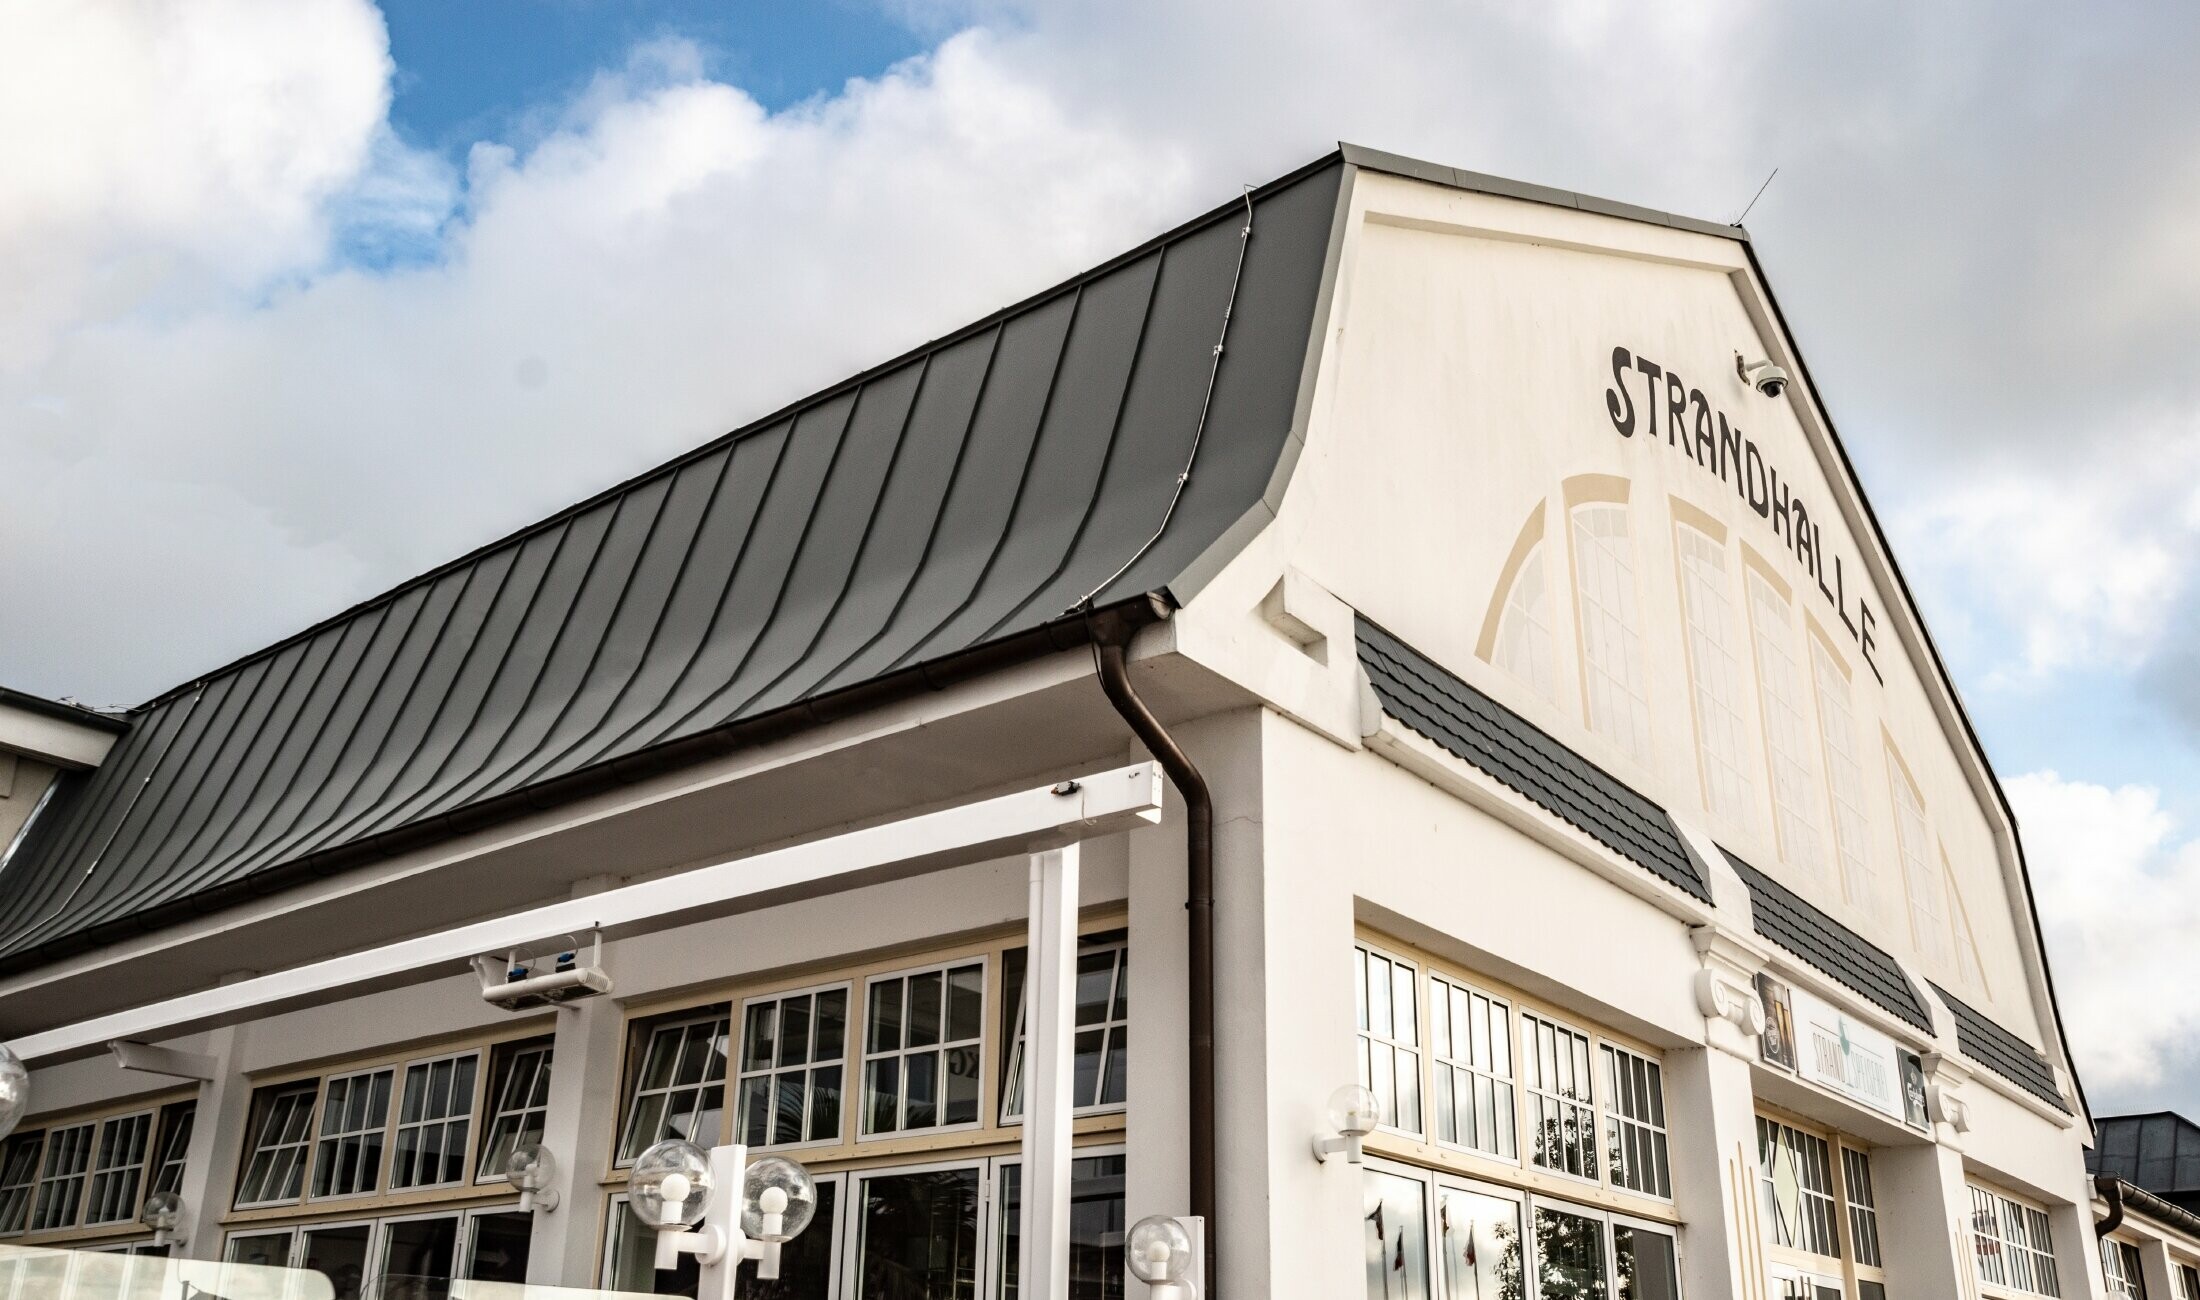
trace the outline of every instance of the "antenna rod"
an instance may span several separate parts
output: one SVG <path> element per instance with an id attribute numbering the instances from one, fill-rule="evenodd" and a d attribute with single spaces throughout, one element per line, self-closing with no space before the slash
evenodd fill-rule
<path id="1" fill-rule="evenodd" d="M 1746 217 L 1778 174 L 1779 168 L 1777 165 L 1768 176 L 1739 215 L 1730 224 L 1737 227 L 1741 226 Z"/>

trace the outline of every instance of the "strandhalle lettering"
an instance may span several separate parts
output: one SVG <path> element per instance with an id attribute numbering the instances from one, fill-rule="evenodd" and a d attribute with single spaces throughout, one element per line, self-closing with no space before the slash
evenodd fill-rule
<path id="1" fill-rule="evenodd" d="M 1605 392 L 1606 408 L 1617 433 L 1631 439 L 1640 427 L 1652 442 L 1658 437 L 1660 410 L 1664 410 L 1665 440 L 1705 470 L 1734 485 L 1737 495 L 1768 523 L 1838 615 L 1876 679 L 1885 684 L 1874 658 L 1876 617 L 1861 593 L 1850 604 L 1841 556 L 1831 555 L 1829 587 L 1827 556 L 1819 526 L 1802 500 L 1765 460 L 1757 445 L 1722 413 L 1712 409 L 1702 390 L 1688 386 L 1677 373 L 1619 346 L 1612 350 L 1613 386 Z M 1646 397 L 1639 414 L 1628 383 L 1631 370 L 1641 376 Z"/>

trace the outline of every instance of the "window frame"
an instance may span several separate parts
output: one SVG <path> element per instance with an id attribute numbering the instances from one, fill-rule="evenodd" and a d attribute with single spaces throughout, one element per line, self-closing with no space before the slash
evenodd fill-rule
<path id="1" fill-rule="evenodd" d="M 854 1140 L 857 1144 L 973 1131 L 985 1128 L 988 1117 L 988 990 L 995 987 L 999 976 L 998 952 L 989 950 L 916 965 L 865 973 L 860 980 L 861 1015 L 850 1014 L 860 1034 L 852 1050 L 856 1058 Z M 896 1065 L 897 1126 L 879 1131 L 868 1128 L 870 1108 L 870 1074 L 872 1061 L 891 1058 L 903 1063 L 912 1054 L 931 1052 L 939 1058 L 935 1104 L 943 1116 L 946 1108 L 947 1053 L 964 1048 L 978 1052 L 977 1095 L 972 1120 L 917 1127 L 908 1126 L 907 1069 Z M 908 980 L 939 972 L 942 981 L 941 1038 L 931 1043 L 912 1046 L 907 1043 Z M 900 1047 L 875 1053 L 870 1049 L 872 986 L 895 981 L 902 985 L 903 1028 Z M 951 972 L 972 966 L 978 968 L 979 994 L 977 1034 L 974 1039 L 947 1039 L 949 1001 L 952 997 Z"/>
<path id="2" fill-rule="evenodd" d="M 397 1088 L 399 1071 L 404 1067 L 391 1061 L 333 1071 L 319 1079 L 312 1114 L 311 1156 L 301 1199 L 306 1203 L 356 1199 L 387 1194 L 390 1190 L 388 1174 L 391 1161 L 391 1125 L 398 1106 Z M 372 1184 L 360 1190 L 320 1192 L 316 1190 L 325 1147 L 348 1140 L 358 1140 L 363 1147 L 367 1139 L 376 1139 Z M 365 1081 L 371 1105 L 373 1081 L 378 1076 L 389 1077 L 379 1122 L 368 1127 L 328 1132 L 330 1094 L 335 1084 L 347 1084 L 345 1103 L 348 1107 L 355 1081 Z"/>
<path id="3" fill-rule="evenodd" d="M 135 1224 L 149 1185 L 148 1171 L 151 1165 L 160 1107 L 147 1107 L 103 1117 L 99 1122 L 86 1179 L 83 1206 L 77 1225 L 86 1228 L 105 1228 Z M 136 1160 L 125 1164 L 104 1166 L 100 1163 L 107 1151 L 109 1133 L 116 1125 L 141 1121 L 143 1125 L 143 1136 Z M 91 1219 L 97 1192 L 103 1179 L 130 1177 L 133 1185 L 119 1217 L 96 1220 Z"/>
<path id="4" fill-rule="evenodd" d="M 197 1099 L 191 1098 L 159 1106 L 155 1146 L 150 1159 L 151 1172 L 147 1184 L 147 1195 L 165 1191 L 180 1192 L 188 1170 L 190 1142 L 196 1131 Z M 177 1175 L 172 1184 L 167 1176 L 172 1167 Z"/>
<path id="5" fill-rule="evenodd" d="M 487 1052 L 488 1071 L 479 1102 L 481 1123 L 472 1157 L 472 1181 L 476 1184 L 489 1184 L 505 1180 L 503 1170 L 489 1168 L 488 1156 L 496 1139 L 497 1126 L 508 1116 L 543 1115 L 546 1119 L 549 1103 L 547 1078 L 555 1065 L 555 1038 L 553 1034 L 511 1039 L 488 1045 Z M 539 1054 L 540 1060 L 531 1079 L 544 1079 L 544 1103 L 539 1107 L 529 1105 L 507 1110 L 502 1104 L 505 1089 L 499 1085 L 506 1079 L 499 1068 L 511 1064 L 517 1057 Z M 527 1130 L 523 1119 L 515 1130 L 515 1147 Z"/>
<path id="6" fill-rule="evenodd" d="M 1586 729 L 1609 747 L 1641 766 L 1655 762 L 1655 714 L 1650 697 L 1648 657 L 1642 630 L 1641 565 L 1635 552 L 1633 510 L 1626 498 L 1595 497 L 1567 501 L 1566 514 L 1575 624 L 1582 664 L 1582 699 Z M 1614 674 L 1591 648 L 1592 605 L 1597 616 L 1615 626 L 1619 634 L 1611 648 L 1632 655 L 1632 671 Z M 1609 609 L 1603 593 L 1592 593 L 1584 577 L 1593 569 L 1588 560 L 1611 560 L 1621 570 L 1613 592 L 1628 608 Z M 1626 723 L 1624 735 L 1613 728 L 1614 718 L 1600 726 L 1596 687 L 1602 677 L 1608 696 L 1615 689 L 1623 699 L 1607 703 L 1606 709 L 1622 708 Z M 1583 523 L 1583 515 L 1602 511 L 1616 512 L 1621 521 L 1620 545 Z M 1583 538 L 1594 539 L 1596 555 Z"/>
<path id="7" fill-rule="evenodd" d="M 720 1056 L 729 1072 L 733 1066 L 732 1017 L 730 1000 L 721 999 L 676 1011 L 627 1021 L 626 1032 L 628 1051 L 619 1120 L 612 1132 L 613 1169 L 626 1170 L 658 1138 L 630 1149 L 633 1126 L 645 1095 L 669 1095 L 692 1088 L 698 1090 L 698 1115 L 715 1081 L 722 1138 L 731 1098 L 724 1071 L 716 1081 L 710 1080 L 708 1063 L 698 1083 L 685 1085 L 670 1081 L 661 1089 L 651 1090 L 644 1087 L 650 1061 L 650 1052 L 658 1035 L 671 1031 L 684 1032 L 699 1024 L 717 1023 L 724 1026 L 717 1039 L 726 1046 Z M 669 1077 L 677 1081 L 680 1057 L 674 1057 Z M 659 1112 L 657 1131 L 662 1132 L 664 1112 Z"/>
<path id="8" fill-rule="evenodd" d="M 1966 1178 L 1972 1208 L 1967 1224 L 1973 1263 L 1972 1276 L 1982 1291 L 2010 1297 L 2060 1297 L 2062 1261 L 2053 1239 L 2052 1221 L 2045 1208 L 2027 1199 L 2011 1195 L 1997 1186 Z M 1982 1220 L 1991 1227 L 2002 1278 L 1987 1277 L 1986 1237 L 1980 1230 Z M 2005 1261 L 2019 1251 L 2026 1255 L 2026 1268 L 2036 1284 L 2028 1287 L 2018 1282 Z M 2008 1234 L 2008 1217 L 2012 1212 L 2026 1216 L 2027 1241 L 2013 1241 Z M 2043 1271 L 2042 1260 L 2052 1288 L 2042 1290 L 2036 1283 Z M 2045 1247 L 2036 1244 L 2036 1235 L 2043 1229 L 2047 1239 Z"/>
<path id="9" fill-rule="evenodd" d="M 388 1121 L 386 1175 L 389 1194 L 397 1195 L 463 1187 L 474 1182 L 475 1145 L 483 1102 L 485 1052 L 476 1045 L 404 1062 L 393 1084 Z M 424 1131 L 432 1126 L 442 1128 L 448 1152 L 451 1129 L 459 1128 L 459 1169 L 457 1178 L 429 1183 L 398 1184 L 401 1137 L 409 1129 Z M 439 1117 L 419 1119 L 408 1123 L 404 1118 L 404 1096 L 415 1070 L 424 1070 L 431 1081 L 436 1064 L 453 1063 L 454 1087 L 459 1062 L 472 1061 L 472 1073 L 464 1106 Z M 420 1158 L 417 1148 L 412 1156 L 416 1167 Z M 423 1098 L 423 1116 L 427 1103 Z"/>
<path id="10" fill-rule="evenodd" d="M 1823 770 L 1827 743 L 1819 733 L 1820 723 L 1810 660 L 1809 631 L 1797 631 L 1792 593 L 1744 546 L 1742 571 L 1745 611 L 1750 631 L 1774 838 L 1782 860 L 1812 881 L 1829 884 L 1841 851 L 1832 843 L 1831 776 Z M 1782 698 L 1781 683 L 1791 698 Z"/>
<path id="11" fill-rule="evenodd" d="M 1445 1092 L 1456 1098 L 1461 1077 L 1471 1081 L 1479 1097 L 1480 1083 L 1488 1081 L 1492 1092 L 1491 1118 L 1494 1126 L 1499 1118 L 1494 1094 L 1502 1088 L 1506 1096 L 1501 1128 L 1510 1152 L 1441 1137 L 1441 1123 L 1428 1125 L 1429 1137 L 1442 1147 L 1500 1161 L 1518 1163 L 1522 1160 L 1519 1133 L 1522 1102 L 1517 1054 L 1518 1011 L 1513 1000 L 1442 971 L 1427 970 L 1428 991 L 1424 999 L 1429 1028 L 1426 1038 L 1428 1085 L 1421 1102 L 1425 1121 Z M 1475 1051 L 1472 1024 L 1476 998 L 1489 1004 L 1489 1021 L 1502 1014 L 1503 1029 L 1485 1028 L 1492 1064 L 1487 1070 L 1473 1063 L 1472 1058 L 1441 1053 L 1437 1028 L 1437 1006 L 1442 1000 L 1445 1036 L 1456 1052 L 1460 1032 L 1452 1005 L 1454 992 L 1466 999 L 1469 1013 L 1469 1052 Z M 1497 1071 L 1496 1052 L 1501 1044 L 1504 1055 L 1502 1075 Z M 1437 1087 L 1438 1071 L 1449 1077 L 1449 1088 Z M 1476 1126 L 1480 1126 L 1480 1111 L 1475 1110 Z M 1439 1000 L 1439 986 L 1445 995 Z"/>
<path id="12" fill-rule="evenodd" d="M 1416 1140 L 1425 1139 L 1427 1128 L 1426 1085 L 1428 1081 L 1424 1019 L 1427 999 L 1422 987 L 1426 972 L 1424 963 L 1365 938 L 1354 939 L 1355 1039 L 1360 1081 L 1381 1100 L 1384 1094 L 1374 1086 L 1374 1053 L 1379 1047 L 1388 1051 L 1392 1062 L 1392 1089 L 1388 1111 L 1393 1118 L 1403 1118 L 1398 1102 L 1396 1061 L 1401 1053 L 1413 1059 L 1414 1108 L 1415 1126 L 1410 1129 L 1398 1123 L 1380 1123 L 1376 1131 Z M 1392 1034 L 1380 1035 L 1373 1033 L 1373 986 L 1368 969 L 1371 959 L 1389 963 L 1392 973 L 1386 995 Z M 1400 1041 L 1394 1034 L 1399 1022 L 1395 1001 L 1398 970 L 1405 971 L 1414 994 L 1414 1008 L 1407 1020 L 1415 1035 L 1411 1042 Z"/>
<path id="13" fill-rule="evenodd" d="M 1754 654 L 1754 646 L 1738 646 L 1737 623 L 1746 623 L 1748 610 L 1736 610 L 1734 568 L 1726 538 L 1712 534 L 1712 522 L 1685 519 L 1677 501 L 1673 521 L 1675 566 L 1698 771 L 1707 813 L 1719 822 L 1754 836 L 1761 826 L 1763 801 L 1750 774 L 1756 764 L 1752 739 L 1750 692 L 1739 682 L 1744 658 Z M 1716 572 L 1706 571 L 1711 557 L 1717 560 Z M 1717 607 L 1700 606 L 1698 593 Z M 1730 742 L 1733 752 L 1721 752 Z"/>
<path id="14" fill-rule="evenodd" d="M 1129 937 L 1125 929 L 1079 935 L 1078 963 L 1091 953 L 1113 952 L 1109 993 L 1102 1020 L 1088 1026 L 1074 1022 L 1074 1003 L 1069 1031 L 1074 1063 L 1076 1039 L 1080 1034 L 1101 1031 L 1100 1063 L 1095 1075 L 1096 1100 L 1088 1105 L 1072 1104 L 1072 1116 L 1077 1118 L 1126 1112 L 1128 1096 L 1127 1073 L 1122 1101 L 1110 1102 L 1097 1099 L 1105 1095 L 1110 1051 L 1127 1040 L 1130 1026 L 1127 993 Z M 1003 1041 L 1003 1062 L 998 1109 L 1001 1127 L 1020 1127 L 1025 1120 L 1021 1108 L 1023 1089 L 1022 1068 L 1028 1033 L 1029 987 L 1027 952 L 1026 975 L 1015 996 L 1013 1023 Z M 1003 1000 L 1007 1001 L 1007 955 L 1024 949 L 1021 945 L 1004 950 L 1001 974 Z M 1129 1047 L 1121 1046 L 1125 1071 L 1129 1064 Z M 1124 1009 L 1120 1019 L 1114 1014 L 1119 1005 Z"/>
<path id="15" fill-rule="evenodd" d="M 2100 1259 L 2108 1300 L 2149 1300 L 2139 1244 L 2117 1236 L 2099 1237 Z"/>
<path id="16" fill-rule="evenodd" d="M 94 1157 L 99 1123 L 97 1119 L 72 1120 L 47 1126 L 38 1176 L 34 1184 L 27 1234 L 46 1234 L 66 1232 L 81 1226 L 86 1206 L 91 1166 Z M 70 1185 L 73 1191 L 73 1201 L 66 1222 L 47 1223 L 43 1221 L 48 1185 Z M 75 1169 L 55 1172 L 52 1167 L 60 1148 L 57 1141 L 62 1135 L 84 1133 L 81 1160 Z"/>
<path id="17" fill-rule="evenodd" d="M 854 1079 L 861 1067 L 852 1060 L 862 1026 L 853 979 L 838 980 L 746 995 L 737 1003 L 739 1029 L 731 1041 L 726 1085 L 729 1095 L 725 1110 L 729 1140 L 740 1141 L 743 1118 L 741 1103 L 743 1082 L 752 1078 L 772 1079 L 774 1097 L 779 1075 L 800 1072 L 804 1077 L 804 1134 L 810 1131 L 815 1094 L 814 1077 L 816 1071 L 838 1065 L 841 1072 L 840 1112 L 832 1135 L 786 1143 L 748 1143 L 749 1150 L 779 1152 L 835 1147 L 847 1144 L 852 1108 L 861 1098 Z M 841 1049 L 837 1058 L 818 1057 L 813 1050 L 801 1064 L 777 1065 L 777 1038 L 784 1022 L 774 1019 L 774 1063 L 753 1071 L 743 1068 L 748 1045 L 749 1009 L 769 1002 L 776 1007 L 790 999 L 808 997 L 813 1008 L 810 1032 L 814 1042 L 816 998 L 831 992 L 844 993 Z M 771 1129 L 770 1117 L 777 1114 L 767 1099 L 766 1137 Z"/>
<path id="18" fill-rule="evenodd" d="M 240 1210 L 300 1205 L 305 1201 L 316 1150 L 322 1079 L 318 1075 L 256 1085 L 249 1103 L 245 1144 L 232 1193 L 232 1209 Z M 298 1190 L 296 1194 L 251 1201 L 241 1200 L 254 1160 L 263 1151 L 285 1151 L 298 1150 Z M 268 1147 L 260 1143 L 267 1125 L 273 1118 L 273 1107 L 286 1097 L 305 1095 L 304 1129 L 297 1143 L 280 1142 Z M 263 1093 L 269 1109 L 261 1110 Z M 274 1167 L 274 1159 L 270 1160 L 270 1173 Z"/>
<path id="19" fill-rule="evenodd" d="M 19 1193 L 22 1210 L 22 1226 L 8 1230 L 0 1219 L 0 1238 L 12 1238 L 27 1235 L 30 1231 L 39 1171 L 43 1164 L 45 1147 L 45 1129 L 40 1127 L 10 1134 L 4 1143 L 0 1143 L 0 1180 L 6 1179 L 8 1162 L 17 1150 L 23 1147 L 31 1148 L 23 1179 L 19 1182 L 0 1181 L 0 1204 L 4 1204 L 10 1193 Z"/>

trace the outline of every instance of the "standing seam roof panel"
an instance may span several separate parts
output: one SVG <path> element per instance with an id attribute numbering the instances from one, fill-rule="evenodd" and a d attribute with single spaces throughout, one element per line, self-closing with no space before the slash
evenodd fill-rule
<path id="1" fill-rule="evenodd" d="M 1178 569 L 1257 514 L 1279 464 L 1315 327 L 1346 168 L 1335 156 L 1254 192 L 1255 237 L 1244 245 L 1236 201 L 1078 278 L 747 427 L 140 708 L 101 768 L 67 777 L 0 880 L 0 969 L 221 897 L 327 853 L 571 774 L 1043 627 L 1133 559 L 1101 604 L 1168 587 Z M 1169 527 L 1155 539 L 1195 436 L 1241 246 L 1245 270 L 1197 461 Z"/>

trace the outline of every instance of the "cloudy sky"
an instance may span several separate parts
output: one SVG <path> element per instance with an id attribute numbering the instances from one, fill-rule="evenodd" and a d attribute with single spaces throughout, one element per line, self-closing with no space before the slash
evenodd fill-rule
<path id="1" fill-rule="evenodd" d="M 1725 221 L 1779 168 L 1748 224 L 2019 811 L 2079 1062 L 2097 1110 L 2200 1103 L 2200 999 L 2160 993 L 2200 985 L 2200 349 L 2200 8 L 2188 4 L 1520 5 L 1133 0 L 1092 7 L 1003 0 L 672 0 L 191 0 L 0 2 L 0 683 L 98 704 L 132 704 L 829 381 L 1015 298 L 1346 140 Z"/>

